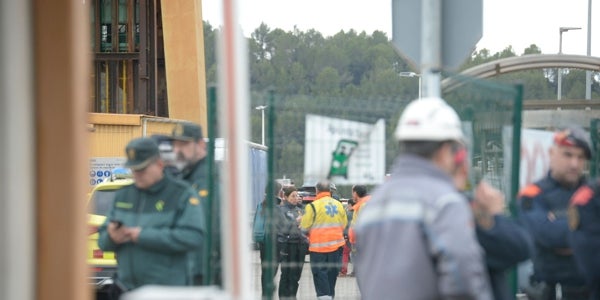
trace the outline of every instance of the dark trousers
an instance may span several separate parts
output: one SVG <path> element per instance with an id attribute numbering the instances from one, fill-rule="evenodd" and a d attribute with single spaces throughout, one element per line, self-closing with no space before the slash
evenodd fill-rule
<path id="1" fill-rule="evenodd" d="M 317 296 L 328 296 L 335 297 L 335 287 L 339 271 L 340 271 L 342 262 L 342 246 L 335 251 L 326 253 L 310 252 L 310 257 L 311 269 L 313 276 L 313 280 Z"/>
<path id="2" fill-rule="evenodd" d="M 588 288 L 584 286 L 571 286 L 562 284 L 561 286 L 562 300 L 585 300 L 590 299 L 590 293 Z M 557 299 L 556 294 L 556 284 L 549 284 L 550 291 L 546 299 L 553 300 Z"/>
<path id="3" fill-rule="evenodd" d="M 196 286 L 200 286 L 205 285 L 204 281 L 203 280 L 203 275 L 198 275 L 200 274 L 193 276 L 193 285 Z"/>
<path id="4" fill-rule="evenodd" d="M 281 243 L 278 245 L 279 249 L 279 255 L 281 266 L 281 273 L 278 294 L 280 299 L 289 298 L 295 299 L 298 289 L 306 253 L 304 247 L 301 243 Z"/>
<path id="5" fill-rule="evenodd" d="M 552 283 L 536 282 L 530 288 L 525 291 L 529 299 L 534 300 L 554 300 L 558 299 L 557 294 L 557 283 Z M 562 295 L 560 299 L 565 300 L 579 300 L 596 299 L 590 297 L 590 292 L 588 288 L 584 286 L 577 286 L 561 285 L 561 293 Z"/>
<path id="6" fill-rule="evenodd" d="M 272 249 L 272 257 L 266 258 L 266 243 L 258 243 L 259 250 L 260 254 L 261 266 L 261 276 L 262 298 L 265 299 L 272 299 L 275 289 L 274 279 L 279 265 L 277 256 L 278 252 L 275 246 Z M 270 276 L 267 276 L 270 270 Z"/>

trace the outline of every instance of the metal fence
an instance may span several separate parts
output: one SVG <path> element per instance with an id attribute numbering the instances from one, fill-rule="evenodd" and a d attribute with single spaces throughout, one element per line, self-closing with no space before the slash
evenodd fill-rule
<path id="1" fill-rule="evenodd" d="M 522 102 L 523 93 L 521 84 L 512 86 L 495 83 L 491 81 L 468 78 L 455 75 L 454 80 L 463 82 L 461 86 L 445 94 L 444 98 L 457 111 L 463 122 L 463 126 L 466 132 L 470 136 L 469 142 L 471 165 L 471 182 L 475 184 L 484 179 L 504 192 L 509 200 L 509 206 L 513 213 L 515 197 L 518 190 L 519 166 L 522 117 Z"/>
<path id="2" fill-rule="evenodd" d="M 314 186 L 315 182 L 322 179 L 328 179 L 335 183 L 340 199 L 344 204 L 352 198 L 351 187 L 355 184 L 365 184 L 370 192 L 383 181 L 398 153 L 398 144 L 392 137 L 399 117 L 405 106 L 412 100 L 399 97 L 370 97 L 354 98 L 334 96 L 283 95 L 265 92 L 252 94 L 252 106 L 267 106 L 266 128 L 260 124 L 266 121 L 257 114 L 251 117 L 251 138 L 257 142 L 264 133 L 268 148 L 269 192 L 276 194 L 272 182 L 278 178 L 287 178 L 300 190 Z M 519 155 L 522 106 L 522 87 L 502 85 L 488 81 L 454 77 L 465 82 L 462 86 L 444 94 L 443 98 L 459 113 L 466 133 L 469 137 L 469 150 L 472 168 L 471 177 L 472 184 L 484 179 L 506 193 L 511 209 L 514 209 L 514 199 L 518 186 Z M 261 294 L 261 272 L 265 272 L 267 278 L 275 278 L 275 284 L 272 296 L 278 300 L 277 289 L 281 266 L 277 260 L 276 225 L 268 219 L 266 227 L 271 227 L 271 234 L 265 238 L 266 254 L 263 261 L 269 267 L 261 271 L 258 250 L 253 255 L 255 292 Z M 315 299 L 315 293 L 309 255 L 306 255 L 297 295 L 298 299 Z M 336 299 L 360 299 L 360 293 L 355 277 L 338 277 Z M 271 197 L 267 197 L 267 218 L 272 218 L 278 212 Z M 350 257 L 347 273 L 352 273 L 353 267 Z"/>

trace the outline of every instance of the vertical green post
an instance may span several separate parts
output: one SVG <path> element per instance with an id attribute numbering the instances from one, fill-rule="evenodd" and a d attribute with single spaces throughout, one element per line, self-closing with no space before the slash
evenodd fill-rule
<path id="1" fill-rule="evenodd" d="M 514 101 L 513 114 L 513 136 L 511 160 L 511 181 L 509 209 L 512 217 L 516 217 L 517 211 L 516 197 L 519 188 L 520 172 L 521 135 L 522 125 L 522 116 L 523 94 L 523 85 L 516 85 L 516 93 Z M 513 294 L 516 294 L 518 287 L 518 274 L 516 266 L 511 273 L 511 285 Z"/>
<path id="2" fill-rule="evenodd" d="M 213 207 L 213 203 L 215 203 L 215 192 L 217 188 L 215 184 L 215 145 L 217 121 L 216 122 L 217 109 L 216 105 L 217 95 L 216 88 L 214 85 L 209 87 L 208 91 L 207 114 L 207 131 L 208 143 L 207 147 L 208 167 L 209 176 L 208 177 L 208 183 L 209 191 L 207 199 L 207 203 L 205 207 L 210 209 L 211 213 L 207 213 L 206 226 L 206 236 L 204 244 L 204 251 L 205 255 L 204 264 L 204 272 L 203 283 L 206 285 L 210 284 L 212 280 L 213 271 L 211 267 L 212 262 L 210 258 L 212 253 L 213 214 L 215 210 Z"/>
<path id="3" fill-rule="evenodd" d="M 520 84 L 516 86 L 516 97 L 514 102 L 513 131 L 513 140 L 511 166 L 511 191 L 509 208 L 512 216 L 516 216 L 516 195 L 518 191 L 519 185 L 520 162 L 522 118 L 523 86 Z"/>
<path id="4" fill-rule="evenodd" d="M 267 136 L 267 165 L 268 179 L 267 184 L 269 193 L 266 196 L 265 202 L 266 208 L 266 226 L 267 228 L 265 236 L 265 258 L 268 262 L 268 266 L 265 271 L 265 277 L 268 282 L 266 294 L 268 300 L 272 299 L 275 290 L 275 286 L 273 280 L 276 270 L 276 266 L 277 260 L 275 254 L 276 249 L 275 244 L 276 230 L 274 222 L 274 215 L 275 201 L 274 196 L 276 191 L 275 190 L 274 182 L 275 178 L 274 173 L 274 157 L 273 153 L 274 149 L 274 125 L 275 121 L 274 106 L 274 90 L 269 90 L 268 104 L 267 105 L 268 122 L 266 126 Z"/>

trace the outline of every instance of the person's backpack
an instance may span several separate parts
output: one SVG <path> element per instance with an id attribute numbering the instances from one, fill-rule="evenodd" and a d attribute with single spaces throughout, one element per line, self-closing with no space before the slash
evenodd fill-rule
<path id="1" fill-rule="evenodd" d="M 253 224 L 252 234 L 253 242 L 256 243 L 264 243 L 265 239 L 265 216 L 263 212 L 263 204 L 262 202 L 257 205 L 257 206 L 254 217 Z"/>

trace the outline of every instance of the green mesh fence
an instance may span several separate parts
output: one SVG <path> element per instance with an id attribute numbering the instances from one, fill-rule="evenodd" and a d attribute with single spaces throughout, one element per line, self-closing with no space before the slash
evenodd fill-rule
<path id="1" fill-rule="evenodd" d="M 454 81 L 455 88 L 448 88 L 444 96 L 447 102 L 454 107 L 460 116 L 466 133 L 470 136 L 469 143 L 471 164 L 470 177 L 471 184 L 475 185 L 483 179 L 505 193 L 507 201 L 507 205 L 511 214 L 516 214 L 516 197 L 519 187 L 519 181 L 523 91 L 521 85 L 513 86 L 501 85 L 493 82 L 463 77 L 456 75 L 446 81 Z M 518 276 L 527 277 L 515 268 L 511 274 L 510 284 L 514 293 L 517 293 L 520 280 Z"/>
<path id="2" fill-rule="evenodd" d="M 252 106 L 267 105 L 266 136 L 269 156 L 269 183 L 279 179 L 286 184 L 293 185 L 299 190 L 306 204 L 314 199 L 314 187 L 316 182 L 327 178 L 336 184 L 334 194 L 348 210 L 347 202 L 352 198 L 351 187 L 355 184 L 365 184 L 370 192 L 382 183 L 398 153 L 397 143 L 393 138 L 393 133 L 402 109 L 413 99 L 392 97 L 350 98 L 333 96 L 283 95 L 272 93 L 253 93 Z M 521 87 L 494 84 L 490 82 L 463 78 L 455 81 L 463 84 L 442 95 L 458 112 L 469 137 L 473 184 L 484 179 L 505 192 L 512 205 L 518 182 L 522 95 Z M 273 293 L 265 292 L 266 297 L 279 298 L 277 291 L 281 274 L 281 265 L 278 261 L 277 226 L 273 220 L 279 208 L 275 206 L 274 197 L 267 197 L 266 218 L 271 234 L 266 237 L 264 244 L 263 271 L 260 266 L 259 250 L 253 254 L 255 291 L 261 295 L 261 274 L 265 274 Z M 305 255 L 297 295 L 298 299 L 314 299 L 316 295 L 311 270 L 310 255 Z M 360 294 L 355 276 L 339 276 L 336 285 L 336 299 L 360 299 Z M 256 112 L 251 116 L 252 126 L 251 139 L 256 142 L 261 140 L 261 116 Z M 268 188 L 272 196 L 278 192 L 273 183 Z M 353 267 L 350 257 L 346 272 L 351 275 Z M 274 278 L 274 285 L 270 285 L 269 278 Z"/>
<path id="3" fill-rule="evenodd" d="M 514 212 L 514 201 L 518 188 L 520 141 L 522 106 L 522 87 L 503 85 L 489 81 L 462 77 L 456 74 L 452 79 L 455 83 L 454 88 L 448 88 L 443 97 L 458 113 L 463 123 L 463 127 L 469 138 L 469 143 L 471 163 L 471 182 L 475 184 L 483 179 L 503 191 L 510 201 L 511 212 Z"/>
<path id="4" fill-rule="evenodd" d="M 388 167 L 392 162 L 397 151 L 397 144 L 386 137 L 392 133 L 402 109 L 411 99 L 382 98 L 358 99 L 335 97 L 315 97 L 303 95 L 279 95 L 266 93 L 256 98 L 265 100 L 261 104 L 268 105 L 267 145 L 269 149 L 269 157 L 270 171 L 269 182 L 279 179 L 286 185 L 294 185 L 302 196 L 305 205 L 315 198 L 315 184 L 320 180 L 329 179 L 336 184 L 331 196 L 339 199 L 348 211 L 348 200 L 352 197 L 351 190 L 352 184 L 363 183 L 372 188 L 383 181 Z M 314 299 L 316 295 L 311 268 L 310 255 L 306 254 L 301 262 L 277 263 L 283 252 L 281 245 L 277 246 L 276 225 L 271 221 L 273 235 L 267 237 L 265 259 L 270 269 L 265 270 L 268 278 L 275 278 L 275 286 L 274 299 L 278 299 L 282 269 L 298 267 L 302 269 L 297 295 L 298 299 Z M 336 299 L 359 299 L 360 295 L 353 272 L 353 264 L 348 256 L 349 261 L 344 271 L 346 276 L 340 275 L 336 285 Z M 260 280 L 256 280 L 255 287 L 258 292 L 262 290 Z M 278 213 L 278 208 L 269 203 L 268 208 L 275 208 L 271 216 Z M 269 187 L 273 196 L 277 191 Z M 261 275 L 255 273 L 255 278 L 259 279 Z M 259 260 L 257 253 L 254 258 Z M 340 272 L 342 266 L 337 266 Z M 254 270 L 260 272 L 260 267 Z"/>
<path id="5" fill-rule="evenodd" d="M 266 137 L 268 177 L 263 174 L 253 177 L 260 177 L 268 195 L 262 207 L 253 191 L 249 191 L 250 219 L 255 223 L 255 210 L 260 207 L 264 208 L 263 213 L 265 238 L 252 251 L 253 280 L 255 292 L 277 300 L 282 266 L 279 262 L 280 249 L 277 245 L 278 217 L 279 209 L 276 205 L 275 196 L 279 191 L 274 183 L 278 179 L 286 185 L 295 185 L 306 204 L 315 198 L 314 186 L 318 180 L 328 179 L 335 183 L 334 197 L 338 198 L 348 211 L 348 202 L 352 198 L 351 187 L 355 184 L 365 184 L 370 192 L 383 182 L 398 152 L 397 142 L 391 137 L 403 108 L 413 99 L 394 97 L 348 98 L 333 96 L 283 95 L 266 92 L 252 94 L 251 127 L 250 142 L 260 143 L 263 133 Z M 456 109 L 463 121 L 463 126 L 469 137 L 472 183 L 484 179 L 504 191 L 509 199 L 514 199 L 518 182 L 518 159 L 520 142 L 522 92 L 520 87 L 499 85 L 486 81 L 460 79 L 466 83 L 443 94 L 443 98 Z M 217 282 L 220 275 L 219 264 L 219 204 L 218 193 L 211 193 L 209 203 L 212 212 L 206 244 L 211 253 L 206 272 L 206 282 Z M 304 260 L 294 266 L 302 268 L 296 295 L 298 299 L 314 299 L 316 295 L 309 255 L 305 255 Z M 360 292 L 354 276 L 339 276 L 336 285 L 336 299 L 360 299 Z M 212 87 L 209 91 L 209 115 L 207 135 L 211 141 L 219 135 L 217 125 L 217 97 Z M 219 180 L 227 180 L 218 176 L 218 166 L 212 164 L 210 190 L 217 190 Z M 265 119 L 254 107 L 259 105 L 267 105 Z M 214 142 L 208 142 L 209 157 L 215 157 Z M 345 274 L 353 274 L 353 265 L 350 256 Z M 269 292 L 263 293 L 262 281 Z M 284 269 L 293 265 L 283 264 Z"/>

